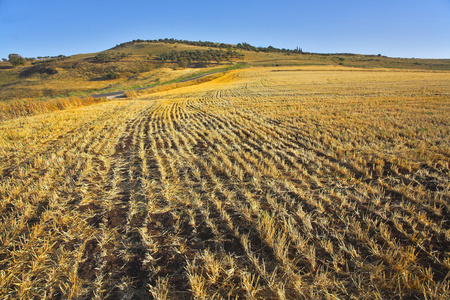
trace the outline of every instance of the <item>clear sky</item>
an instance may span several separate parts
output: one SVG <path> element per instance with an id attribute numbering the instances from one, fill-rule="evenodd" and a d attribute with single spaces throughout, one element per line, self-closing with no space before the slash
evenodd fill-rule
<path id="1" fill-rule="evenodd" d="M 270 46 L 293 49 L 297 46 L 308 52 L 335 53 L 340 52 L 367 54 L 379 54 L 396 57 L 450 58 L 450 0 L 332 0 L 260 0 L 256 1 L 234 0 L 219 1 L 123 0 L 0 0 L 0 58 L 7 57 L 9 53 L 17 53 L 26 57 L 68 55 L 101 51 L 134 39 L 149 39 L 170 38 L 230 43 L 246 42 L 256 46 Z"/>

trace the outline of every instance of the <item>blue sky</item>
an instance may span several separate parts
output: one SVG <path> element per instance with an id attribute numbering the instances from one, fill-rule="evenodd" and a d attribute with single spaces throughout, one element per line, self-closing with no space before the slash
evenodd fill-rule
<path id="1" fill-rule="evenodd" d="M 256 46 L 270 46 L 293 49 L 298 46 L 305 51 L 327 53 L 346 52 L 366 54 L 380 54 L 396 57 L 450 58 L 450 0 L 380 0 L 376 1 L 356 0 L 319 0 L 313 1 L 299 0 L 247 1 L 243 0 L 211 1 L 155 1 L 129 0 L 125 1 L 109 0 L 0 0 L 0 58 L 7 57 L 9 53 L 17 53 L 27 57 L 95 52 L 105 50 L 117 44 L 135 39 L 171 38 L 231 43 L 247 42 Z"/>

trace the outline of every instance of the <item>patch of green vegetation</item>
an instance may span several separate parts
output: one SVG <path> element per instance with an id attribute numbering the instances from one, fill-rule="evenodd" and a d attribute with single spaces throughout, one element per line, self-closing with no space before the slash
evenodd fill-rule
<path id="1" fill-rule="evenodd" d="M 106 73 L 106 78 L 111 80 L 112 79 L 116 79 L 121 77 L 121 74 L 116 72 L 111 71 L 111 73 L 110 71 L 107 75 Z"/>
<path id="2" fill-rule="evenodd" d="M 148 84 L 143 86 L 139 85 L 137 85 L 130 87 L 124 88 L 124 90 L 130 90 L 142 88 L 149 88 L 163 85 L 186 81 L 194 78 L 209 74 L 213 74 L 232 70 L 241 69 L 245 68 L 249 66 L 247 63 L 240 63 L 225 67 L 211 70 L 206 70 L 201 72 L 197 72 L 189 75 L 171 80 L 163 82 L 159 82 L 159 79 L 156 83 Z M 110 91 L 106 91 L 104 92 L 108 92 Z M 111 92 L 113 91 L 112 89 Z"/>
<path id="3" fill-rule="evenodd" d="M 17 80 L 17 73 L 15 72 L 0 71 L 0 85 L 3 85 L 11 83 Z"/>
<path id="4" fill-rule="evenodd" d="M 226 51 L 210 49 L 206 51 L 195 50 L 197 51 L 177 51 L 173 50 L 167 53 L 165 52 L 159 55 L 156 59 L 164 62 L 166 61 L 177 62 L 180 67 L 185 67 L 189 64 L 199 62 L 206 63 L 211 61 L 215 61 L 219 63 L 224 60 L 228 60 L 235 58 L 243 60 L 245 57 L 245 55 L 237 52 L 237 51 L 230 49 Z"/>
<path id="5" fill-rule="evenodd" d="M 118 52 L 116 53 L 101 53 L 97 54 L 94 58 L 94 62 L 101 63 L 105 63 L 113 61 L 118 61 L 124 58 L 131 56 L 131 53 L 125 54 L 127 53 L 122 53 Z"/>
<path id="6" fill-rule="evenodd" d="M 113 49 L 120 49 L 125 48 L 129 46 L 133 46 L 145 43 L 155 43 L 176 44 L 180 44 L 212 48 L 229 49 L 237 49 L 255 52 L 260 52 L 267 53 L 271 52 L 276 53 L 292 54 L 296 54 L 303 53 L 302 49 L 298 47 L 292 50 L 283 48 L 281 49 L 272 46 L 264 47 L 259 47 L 253 46 L 245 42 L 236 44 L 237 45 L 232 44 L 220 43 L 205 41 L 193 41 L 181 40 L 170 38 L 172 39 L 164 38 L 166 39 L 150 40 L 143 40 L 139 39 L 117 45 Z"/>

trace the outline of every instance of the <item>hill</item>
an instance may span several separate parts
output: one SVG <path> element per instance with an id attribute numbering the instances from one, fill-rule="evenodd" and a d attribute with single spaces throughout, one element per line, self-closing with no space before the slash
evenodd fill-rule
<path id="1" fill-rule="evenodd" d="M 103 52 L 75 55 L 68 57 L 62 56 L 54 58 L 42 58 L 29 61 L 22 67 L 12 68 L 8 62 L 0 62 L 0 100 L 23 99 L 62 96 L 83 95 L 155 85 L 180 78 L 186 78 L 206 71 L 229 67 L 244 63 L 249 66 L 291 66 L 314 65 L 337 65 L 366 68 L 385 68 L 435 70 L 450 70 L 450 60 L 391 58 L 379 55 L 333 54 L 325 54 L 305 53 L 298 49 L 292 50 L 269 47 L 255 47 L 245 43 L 235 45 L 207 42 L 194 42 L 169 39 L 161 39 L 151 41 L 137 40 L 121 44 Z M 221 61 L 211 60 L 186 63 L 182 61 L 162 61 L 158 59 L 161 55 L 173 52 L 206 52 L 211 50 L 225 52 L 231 49 L 242 57 L 231 57 L 227 60 Z"/>

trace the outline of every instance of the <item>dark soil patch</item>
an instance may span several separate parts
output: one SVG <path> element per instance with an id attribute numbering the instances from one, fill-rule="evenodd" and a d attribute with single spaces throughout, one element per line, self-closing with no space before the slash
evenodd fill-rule
<path id="1" fill-rule="evenodd" d="M 130 223 L 129 221 L 129 226 L 133 228 L 134 227 L 140 227 L 144 224 L 145 220 L 146 214 L 145 212 L 139 212 L 135 214 L 131 217 Z"/>
<path id="2" fill-rule="evenodd" d="M 127 222 L 127 211 L 124 209 L 114 209 L 116 210 L 111 210 L 106 213 L 105 216 L 107 220 L 106 225 L 108 228 L 121 227 L 125 226 Z"/>
<path id="3" fill-rule="evenodd" d="M 3 212 L 8 213 L 12 212 L 15 208 L 16 207 L 12 204 L 10 203 L 8 203 L 5 205 L 5 209 L 4 207 Z"/>
<path id="4" fill-rule="evenodd" d="M 175 222 L 171 213 L 169 212 L 163 212 L 165 213 L 161 213 L 151 214 L 150 217 L 151 221 L 149 221 L 148 225 L 148 229 L 152 231 L 157 230 L 162 230 L 163 228 L 173 226 Z"/>
<path id="5" fill-rule="evenodd" d="M 182 254 L 174 252 L 170 246 L 165 246 L 153 257 L 155 258 L 154 263 L 159 267 L 159 271 L 157 273 L 155 277 L 163 277 L 167 276 L 171 277 L 171 281 L 172 281 L 178 285 L 178 289 L 181 290 L 186 288 L 186 279 L 181 283 L 176 280 L 182 277 L 185 279 L 185 271 L 186 261 Z"/>
<path id="6" fill-rule="evenodd" d="M 78 276 L 82 279 L 88 281 L 94 280 L 96 276 L 96 254 L 99 254 L 101 250 L 96 239 L 87 241 L 82 259 L 84 259 L 84 261 L 78 265 Z"/>
<path id="7" fill-rule="evenodd" d="M 97 205 L 90 203 L 92 204 L 82 205 L 75 209 L 78 210 L 76 211 L 83 212 L 90 211 L 95 212 L 99 211 L 101 208 Z"/>

